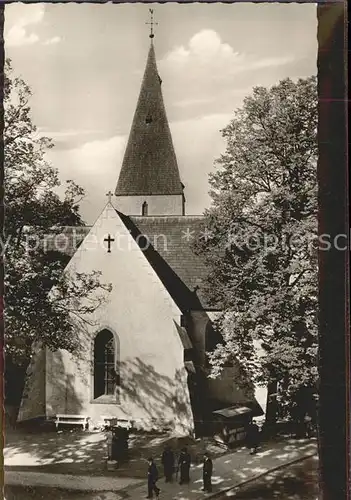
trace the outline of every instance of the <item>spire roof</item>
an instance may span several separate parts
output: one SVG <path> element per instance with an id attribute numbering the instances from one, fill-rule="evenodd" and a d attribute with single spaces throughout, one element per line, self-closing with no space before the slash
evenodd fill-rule
<path id="1" fill-rule="evenodd" d="M 154 47 L 151 39 L 150 47 L 145 71 L 140 92 L 124 157 L 120 174 L 115 192 L 116 196 L 141 195 L 166 195 L 181 194 L 183 190 L 181 182 L 175 153 L 162 95 L 160 78 L 157 69 Z"/>

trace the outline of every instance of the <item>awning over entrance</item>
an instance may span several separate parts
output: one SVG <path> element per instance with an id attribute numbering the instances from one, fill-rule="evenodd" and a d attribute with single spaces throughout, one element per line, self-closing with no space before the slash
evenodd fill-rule
<path id="1" fill-rule="evenodd" d="M 229 419 L 237 416 L 244 415 L 252 414 L 253 412 L 254 411 L 250 408 L 244 406 L 238 407 L 232 406 L 234 407 L 225 408 L 218 410 L 214 411 L 213 414 Z"/>

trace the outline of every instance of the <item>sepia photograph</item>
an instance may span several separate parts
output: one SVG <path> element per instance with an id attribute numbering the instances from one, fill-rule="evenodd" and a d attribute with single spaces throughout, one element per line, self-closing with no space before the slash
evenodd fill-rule
<path id="1" fill-rule="evenodd" d="M 318 363 L 318 252 L 344 249 L 345 238 L 318 233 L 318 160 L 317 5 L 312 3 L 114 4 L 14 3 L 4 6 L 4 119 L 5 237 L 1 244 L 5 261 L 4 482 L 5 500 L 112 500 L 150 498 L 189 500 L 207 498 L 310 500 L 319 499 L 318 416 L 319 386 Z"/>

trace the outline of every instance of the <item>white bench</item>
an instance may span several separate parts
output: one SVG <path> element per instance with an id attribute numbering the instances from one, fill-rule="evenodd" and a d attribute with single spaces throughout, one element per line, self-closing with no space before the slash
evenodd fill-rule
<path id="1" fill-rule="evenodd" d="M 89 424 L 90 417 L 82 415 L 62 414 L 57 414 L 56 417 L 55 421 L 56 429 L 58 429 L 59 424 L 64 425 L 82 425 L 84 431 L 88 428 Z"/>

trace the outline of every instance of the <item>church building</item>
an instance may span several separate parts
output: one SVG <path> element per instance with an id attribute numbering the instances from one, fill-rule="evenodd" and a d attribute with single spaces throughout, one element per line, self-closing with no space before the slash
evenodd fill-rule
<path id="1" fill-rule="evenodd" d="M 214 411 L 230 408 L 245 408 L 253 416 L 263 413 L 256 399 L 254 387 L 248 383 L 243 389 L 238 382 L 238 367 L 233 365 L 225 367 L 221 376 L 215 379 L 208 378 L 210 368 L 206 353 L 212 350 L 220 340 L 212 327 L 212 322 L 218 312 L 211 309 L 203 292 L 203 285 L 207 270 L 201 258 L 193 252 L 193 242 L 204 235 L 203 216 L 187 215 L 185 190 L 180 175 L 162 94 L 162 81 L 158 73 L 152 33 L 151 41 L 140 92 L 120 173 L 114 194 L 110 193 L 107 204 L 93 226 L 80 228 L 65 228 L 64 233 L 71 243 L 66 250 L 72 257 L 65 271 L 71 274 L 101 271 L 101 282 L 111 283 L 112 289 L 81 332 L 81 349 L 73 355 L 64 350 L 53 351 L 42 349 L 36 352 L 29 367 L 26 384 L 18 419 L 23 420 L 41 417 L 52 418 L 59 414 L 80 414 L 89 416 L 93 424 L 111 418 L 132 422 L 134 427 L 143 430 L 172 430 L 183 435 L 192 434 L 212 420 Z"/>

